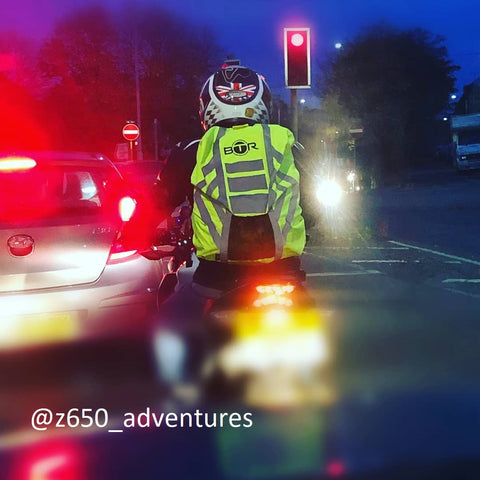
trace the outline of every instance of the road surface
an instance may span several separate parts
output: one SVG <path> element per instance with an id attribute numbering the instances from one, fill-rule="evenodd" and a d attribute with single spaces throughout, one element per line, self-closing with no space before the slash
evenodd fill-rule
<path id="1" fill-rule="evenodd" d="M 225 413 L 226 423 L 235 412 L 242 421 L 224 426 L 156 427 L 157 415 L 177 411 L 165 402 L 163 391 L 151 381 L 147 357 L 142 349 L 122 365 L 110 365 L 95 381 L 77 365 L 73 379 L 69 373 L 72 355 L 59 362 L 54 359 L 15 364 L 21 373 L 12 373 L 12 365 L 2 369 L 0 456 L 0 469 L 8 480 L 34 478 L 18 474 L 31 468 L 72 468 L 77 476 L 68 479 L 239 478 L 340 478 L 346 474 L 358 474 L 358 478 L 424 478 L 421 472 L 428 472 L 436 478 L 467 478 L 478 469 L 480 454 L 480 264 L 478 208 L 480 204 L 480 179 L 468 176 L 454 177 L 449 173 L 418 176 L 410 185 L 362 194 L 360 209 L 348 229 L 321 236 L 315 231 L 303 257 L 308 287 L 314 296 L 324 323 L 329 355 L 322 379 L 322 404 L 275 411 L 252 410 L 252 426 L 245 426 L 246 405 L 230 406 Z M 43 406 L 62 413 L 74 408 L 107 409 L 110 417 L 109 429 L 53 428 L 43 433 L 31 428 L 31 413 Z M 135 428 L 126 428 L 122 421 L 126 412 L 134 412 L 137 423 Z M 189 413 L 214 412 L 209 405 L 189 405 Z M 144 424 L 149 419 L 149 426 L 141 427 L 138 422 L 141 413 Z M 63 381 L 54 380 L 62 369 Z"/>

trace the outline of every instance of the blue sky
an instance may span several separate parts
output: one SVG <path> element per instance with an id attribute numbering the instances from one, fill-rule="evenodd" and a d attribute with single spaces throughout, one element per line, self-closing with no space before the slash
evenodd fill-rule
<path id="1" fill-rule="evenodd" d="M 220 43 L 226 51 L 235 53 L 245 64 L 262 72 L 267 78 L 273 90 L 277 92 L 283 90 L 283 68 L 282 35 L 283 27 L 309 26 L 312 30 L 312 53 L 315 58 L 334 50 L 334 43 L 353 39 L 363 27 L 379 21 L 386 21 L 398 27 L 421 27 L 446 38 L 446 45 L 453 62 L 461 66 L 457 86 L 461 93 L 463 86 L 480 76 L 480 2 L 476 0 L 247 0 L 232 2 L 205 0 L 82 0 L 18 0 L 3 2 L 0 20 L 0 29 L 16 29 L 35 35 L 45 35 L 56 21 L 68 12 L 91 3 L 103 3 L 113 9 L 133 8 L 140 3 L 156 3 L 194 22 L 210 26 L 215 32 Z"/>

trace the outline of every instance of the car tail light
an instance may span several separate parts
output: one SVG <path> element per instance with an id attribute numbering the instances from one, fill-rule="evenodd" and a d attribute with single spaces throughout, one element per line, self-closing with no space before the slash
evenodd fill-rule
<path id="1" fill-rule="evenodd" d="M 35 160 L 31 158 L 25 157 L 17 157 L 13 156 L 11 157 L 7 157 L 0 160 L 0 171 L 15 171 L 28 170 L 35 167 L 37 164 Z"/>
<path id="2" fill-rule="evenodd" d="M 136 201 L 130 196 L 120 198 L 118 209 L 122 224 L 116 238 L 115 242 L 111 248 L 109 258 L 107 264 L 113 264 L 120 263 L 134 259 L 139 256 L 138 248 L 133 247 L 131 239 L 126 234 L 126 229 L 136 210 Z"/>
<path id="3" fill-rule="evenodd" d="M 109 258 L 107 262 L 109 264 L 113 264 L 120 263 L 131 260 L 139 256 L 138 249 L 125 248 L 120 241 L 117 241 L 112 247 L 110 251 Z"/>
<path id="4" fill-rule="evenodd" d="M 136 207 L 136 202 L 132 197 L 126 196 L 121 199 L 119 203 L 119 213 L 121 218 L 123 222 L 129 222 L 132 217 L 135 211 Z"/>

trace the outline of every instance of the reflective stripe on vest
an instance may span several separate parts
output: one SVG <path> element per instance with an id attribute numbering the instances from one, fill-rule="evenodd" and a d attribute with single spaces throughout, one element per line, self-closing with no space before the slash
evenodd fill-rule
<path id="1" fill-rule="evenodd" d="M 191 177 L 191 181 L 195 188 L 192 221 L 194 232 L 194 242 L 199 257 L 214 260 L 227 261 L 229 232 L 231 215 L 242 216 L 269 215 L 275 236 L 275 258 L 282 258 L 302 253 L 305 243 L 305 229 L 299 203 L 299 175 L 294 163 L 291 149 L 294 139 L 290 131 L 278 125 L 257 125 L 229 128 L 213 127 L 206 132 L 200 143 L 197 155 L 197 162 Z"/>

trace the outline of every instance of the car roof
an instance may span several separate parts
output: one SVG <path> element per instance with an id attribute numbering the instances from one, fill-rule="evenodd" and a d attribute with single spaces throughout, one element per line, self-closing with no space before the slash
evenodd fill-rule
<path id="1" fill-rule="evenodd" d="M 113 164 L 108 157 L 100 153 L 96 152 L 59 151 L 5 151 L 0 153 L 0 158 L 4 158 L 13 156 L 20 157 L 18 156 L 32 158 L 41 162 L 53 160 L 56 161 L 62 161 L 103 162 Z"/>
<path id="2" fill-rule="evenodd" d="M 7 152 L 0 152 L 0 161 L 9 157 L 22 157 L 34 159 L 37 165 L 52 166 L 56 165 L 71 166 L 82 166 L 86 168 L 95 168 L 99 167 L 111 170 L 115 170 L 120 177 L 121 175 L 111 160 L 106 156 L 97 152 L 54 151 L 11 151 Z"/>

